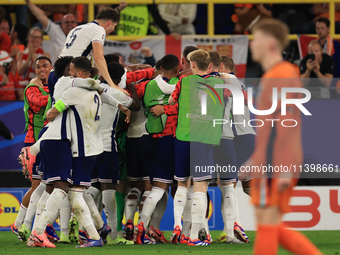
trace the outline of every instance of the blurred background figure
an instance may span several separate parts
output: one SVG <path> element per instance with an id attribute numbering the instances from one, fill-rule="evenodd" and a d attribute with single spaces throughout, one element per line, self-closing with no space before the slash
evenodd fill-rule
<path id="1" fill-rule="evenodd" d="M 43 56 L 50 58 L 50 54 L 44 51 L 41 46 L 43 39 L 43 32 L 39 27 L 34 27 L 29 30 L 27 39 L 28 41 L 27 46 L 24 51 L 18 53 L 17 58 L 17 69 L 19 77 L 18 81 L 21 88 L 19 92 L 19 97 L 22 99 L 23 91 L 28 84 L 31 79 L 36 77 L 35 68 L 35 62 L 38 57 Z"/>
<path id="2" fill-rule="evenodd" d="M 50 39 L 53 43 L 52 42 L 50 53 L 51 51 L 51 57 L 52 65 L 56 61 L 64 45 L 67 36 L 70 31 L 78 25 L 77 19 L 71 12 L 66 14 L 62 17 L 60 25 L 57 24 L 50 20 L 45 12 L 37 6 L 33 4 L 30 0 L 25 0 L 30 10 L 40 23 L 44 31 L 49 35 Z"/>
<path id="3" fill-rule="evenodd" d="M 19 99 L 18 90 L 19 87 L 18 82 L 15 76 L 11 71 L 12 59 L 6 51 L 0 51 L 0 101 L 15 100 Z"/>
<path id="4" fill-rule="evenodd" d="M 9 35 L 10 35 L 10 26 L 8 20 L 4 19 L 3 19 L 0 25 L 1 29 L 1 31 Z"/>
<path id="5" fill-rule="evenodd" d="M 10 54 L 11 48 L 11 39 L 8 34 L 2 31 L 2 29 L 1 28 L 0 35 L 0 51 L 5 51 L 9 54 Z M 7 13 L 3 7 L 0 7 L 0 23 L 1 25 L 3 20 L 4 20 Z"/>
<path id="6" fill-rule="evenodd" d="M 193 24 L 194 19 L 195 21 L 197 10 L 197 4 L 159 4 L 158 6 L 159 12 L 162 18 L 167 24 L 171 32 L 175 32 L 184 35 L 191 35 L 196 33 Z"/>
<path id="7" fill-rule="evenodd" d="M 266 18 L 271 18 L 272 16 L 272 4 L 235 4 L 235 13 L 232 18 L 232 19 L 235 23 L 234 33 L 236 34 L 240 34 L 244 33 L 246 34 L 250 33 L 250 29 L 255 23 L 261 19 Z"/>
<path id="8" fill-rule="evenodd" d="M 315 19 L 307 22 L 303 25 L 302 29 L 302 33 L 305 34 L 315 34 L 316 32 L 315 22 L 314 21 L 321 17 L 323 17 L 329 19 L 329 8 L 328 4 L 324 4 L 320 3 L 322 4 L 313 4 L 313 5 L 312 9 L 315 16 Z M 340 33 L 340 3 L 335 3 L 335 31 L 336 33 Z"/>
<path id="9" fill-rule="evenodd" d="M 9 140 L 11 140 L 15 137 L 13 135 L 5 124 L 5 123 L 0 120 L 0 135 L 6 139 Z"/>
<path id="10" fill-rule="evenodd" d="M 18 53 L 24 51 L 27 43 L 26 39 L 27 39 L 28 28 L 24 25 L 20 23 L 16 23 L 12 28 L 10 33 L 12 44 L 10 55 L 11 58 L 13 59 L 11 65 L 11 73 L 16 75 L 17 71 L 17 57 Z"/>

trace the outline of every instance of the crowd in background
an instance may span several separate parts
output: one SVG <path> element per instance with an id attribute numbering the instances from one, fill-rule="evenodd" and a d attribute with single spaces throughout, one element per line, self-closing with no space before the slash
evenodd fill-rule
<path id="1" fill-rule="evenodd" d="M 13 6 L 7 5 L 0 7 L 0 26 L 1 30 L 0 39 L 0 100 L 22 100 L 24 90 L 30 80 L 36 76 L 33 63 L 36 58 L 42 55 L 49 56 L 54 64 L 65 41 L 67 34 L 78 24 L 89 22 L 87 5 L 35 5 L 29 0 L 25 0 L 27 4 Z M 319 78 L 320 82 L 311 84 L 305 83 L 306 87 L 313 87 L 311 95 L 315 98 L 325 98 L 336 97 L 340 95 L 340 83 L 325 81 L 325 78 L 339 77 L 336 56 L 340 54 L 337 50 L 339 43 L 329 37 L 329 9 L 327 4 L 216 4 L 214 8 L 215 16 L 215 34 L 249 34 L 253 25 L 262 18 L 276 18 L 285 22 L 289 27 L 292 34 L 318 34 L 320 47 L 319 51 L 308 48 L 308 58 L 301 59 L 295 55 L 292 59 L 300 68 L 301 77 L 308 78 Z M 119 5 L 114 6 L 121 15 L 121 20 L 114 33 L 118 35 L 170 35 L 179 40 L 181 35 L 207 34 L 207 4 L 171 4 L 129 5 L 123 1 Z M 335 4 L 335 27 L 336 33 L 340 33 L 340 4 Z M 50 52 L 45 52 L 42 46 L 44 33 L 48 35 L 53 43 Z M 95 13 L 106 5 L 95 5 Z M 313 92 L 319 86 L 326 88 L 321 92 Z M 148 51 L 144 57 L 152 57 L 152 52 Z M 327 87 L 339 88 L 333 90 L 329 92 Z M 293 51 L 297 52 L 295 43 Z M 248 64 L 248 68 L 252 66 Z"/>

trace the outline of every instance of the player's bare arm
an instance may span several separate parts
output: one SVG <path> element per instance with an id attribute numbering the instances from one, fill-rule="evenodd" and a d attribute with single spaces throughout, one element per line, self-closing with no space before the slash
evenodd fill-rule
<path id="1" fill-rule="evenodd" d="M 106 62 L 104 57 L 103 46 L 100 42 L 93 42 L 92 44 L 93 50 L 94 60 L 98 69 L 100 73 L 103 77 L 108 83 L 111 87 L 121 90 L 124 93 L 128 95 L 128 92 L 114 84 L 110 76 L 108 71 Z"/>
<path id="2" fill-rule="evenodd" d="M 46 118 L 48 121 L 52 122 L 60 113 L 54 106 L 53 108 L 47 111 Z"/>

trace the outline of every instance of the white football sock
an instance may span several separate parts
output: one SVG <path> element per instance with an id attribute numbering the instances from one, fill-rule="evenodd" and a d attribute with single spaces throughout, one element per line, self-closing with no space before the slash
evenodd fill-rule
<path id="1" fill-rule="evenodd" d="M 46 188 L 46 186 L 45 184 L 41 182 L 37 188 L 34 191 L 31 196 L 29 206 L 28 206 L 24 222 L 25 225 L 28 230 L 31 230 L 34 217 L 35 216 L 38 202 Z"/>
<path id="2" fill-rule="evenodd" d="M 47 225 L 52 223 L 52 225 L 56 215 L 61 205 L 63 200 L 67 195 L 67 193 L 61 189 L 55 188 L 54 189 L 52 193 L 47 201 L 44 211 L 41 216 L 39 221 L 36 226 L 36 231 L 38 235 L 42 235 L 45 231 Z"/>
<path id="3" fill-rule="evenodd" d="M 101 215 L 103 209 L 102 204 L 102 200 L 101 191 L 95 187 L 94 186 L 90 186 L 86 191 L 91 194 L 94 201 L 96 205 L 98 211 Z"/>
<path id="4" fill-rule="evenodd" d="M 139 209 L 139 214 L 138 225 L 141 221 L 141 216 L 143 211 L 144 205 L 144 203 L 147 198 L 151 192 L 152 191 L 144 191 L 144 192 L 141 199 Z"/>
<path id="5" fill-rule="evenodd" d="M 86 203 L 83 195 L 84 191 L 85 190 L 81 189 L 70 188 L 68 197 L 72 206 L 74 210 L 74 212 L 80 224 L 83 225 L 86 230 L 88 234 L 90 239 L 97 240 L 101 239 L 100 238 L 96 228 L 93 223 L 91 218 L 91 214 L 89 208 Z M 93 197 L 90 194 L 91 198 Z"/>
<path id="6" fill-rule="evenodd" d="M 27 208 L 22 204 L 20 204 L 20 207 L 19 212 L 14 224 L 16 226 L 14 227 L 21 228 L 19 227 L 23 224 L 27 210 Z"/>
<path id="7" fill-rule="evenodd" d="M 206 222 L 205 221 L 206 218 L 205 215 L 206 217 L 207 205 L 208 207 L 207 202 L 207 195 L 205 198 L 205 208 L 203 209 L 205 209 L 204 213 L 204 217 L 200 227 L 200 229 L 204 228 L 205 230 L 206 226 Z"/>
<path id="8" fill-rule="evenodd" d="M 84 190 L 84 199 L 91 213 L 92 218 L 94 219 L 95 225 L 98 230 L 102 228 L 104 224 L 103 220 L 100 213 L 99 212 L 97 207 L 91 194 L 86 190 Z M 84 224 L 85 228 L 87 227 Z"/>
<path id="9" fill-rule="evenodd" d="M 106 217 L 108 226 L 110 227 L 112 231 L 109 235 L 112 240 L 116 239 L 118 235 L 117 232 L 117 208 L 115 196 L 115 190 L 111 189 L 106 190 L 102 191 L 102 197 L 104 210 Z"/>
<path id="10" fill-rule="evenodd" d="M 191 224 L 191 212 L 193 197 L 194 193 L 193 190 L 193 186 L 191 186 L 188 191 L 187 196 L 186 204 L 184 209 L 183 216 L 183 225 L 182 234 L 183 234 L 187 237 L 189 237 Z"/>
<path id="11" fill-rule="evenodd" d="M 186 204 L 187 200 L 187 195 L 188 191 L 187 188 L 186 188 L 182 186 L 178 186 L 177 190 L 175 194 L 173 202 L 174 210 L 174 230 L 177 225 L 178 225 L 182 231 L 182 216 L 185 209 Z"/>
<path id="12" fill-rule="evenodd" d="M 160 224 L 167 206 L 168 197 L 168 193 L 169 192 L 165 191 L 162 197 L 158 203 L 157 204 L 151 217 L 149 225 L 154 227 L 155 229 L 160 230 Z"/>
<path id="13" fill-rule="evenodd" d="M 139 204 L 141 195 L 141 191 L 140 190 L 136 188 L 132 188 L 128 193 L 125 205 L 125 215 L 126 221 L 131 220 L 133 221 L 134 216 L 137 208 Z M 134 196 L 137 198 L 128 198 L 132 196 Z"/>
<path id="14" fill-rule="evenodd" d="M 38 222 L 39 222 L 41 216 L 45 208 L 47 200 L 49 199 L 50 195 L 48 192 L 44 191 L 41 197 L 38 202 L 37 206 L 36 213 L 32 230 L 35 230 Z"/>
<path id="15" fill-rule="evenodd" d="M 69 232 L 69 221 L 71 217 L 71 205 L 67 197 L 65 197 L 62 202 L 61 204 L 59 214 L 60 212 L 60 225 L 61 233 L 62 233 L 66 236 L 68 236 Z"/>
<path id="16" fill-rule="evenodd" d="M 191 212 L 192 216 L 192 225 L 190 233 L 190 238 L 193 240 L 198 239 L 198 233 L 199 231 L 205 215 L 206 201 L 206 193 L 202 192 L 195 192 L 194 194 L 192 208 Z"/>
<path id="17" fill-rule="evenodd" d="M 237 195 L 235 187 L 234 189 L 234 193 L 235 209 L 235 221 L 238 225 L 242 226 L 239 215 L 239 208 Z"/>
<path id="18" fill-rule="evenodd" d="M 226 233 L 228 237 L 234 237 L 234 233 L 233 228 L 234 230 L 235 212 L 235 204 L 234 193 L 234 189 L 233 185 L 221 185 L 220 188 L 222 193 L 223 201 L 223 207 L 225 218 L 225 227 Z"/>
<path id="19" fill-rule="evenodd" d="M 144 202 L 142 213 L 140 216 L 140 222 L 143 222 L 146 227 L 148 220 L 151 216 L 156 206 L 156 205 L 161 199 L 165 191 L 165 190 L 158 187 L 152 187 L 151 193 L 149 195 Z"/>

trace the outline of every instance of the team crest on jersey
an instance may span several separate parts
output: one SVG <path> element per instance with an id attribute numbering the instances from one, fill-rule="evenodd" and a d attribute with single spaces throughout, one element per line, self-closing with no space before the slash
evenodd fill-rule
<path id="1" fill-rule="evenodd" d="M 105 38 L 105 34 L 102 35 L 102 40 L 106 39 Z"/>

